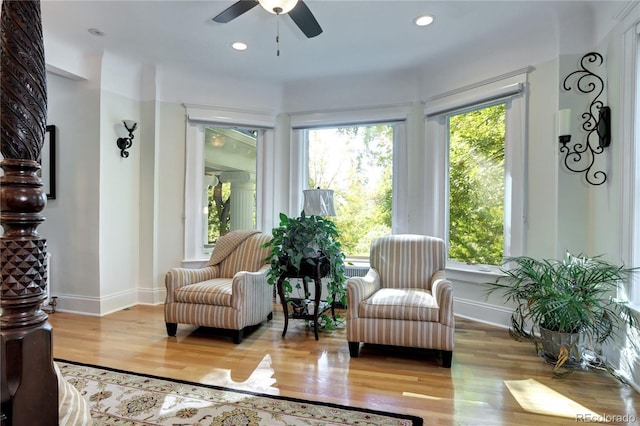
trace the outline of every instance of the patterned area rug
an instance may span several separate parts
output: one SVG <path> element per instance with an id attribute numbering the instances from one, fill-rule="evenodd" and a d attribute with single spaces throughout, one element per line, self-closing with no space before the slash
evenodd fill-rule
<path id="1" fill-rule="evenodd" d="M 89 403 L 94 425 L 196 425 L 200 426 L 301 425 L 320 425 L 324 426 L 343 425 L 382 425 L 423 426 L 423 420 L 417 417 L 315 402 L 235 390 L 226 388 L 133 373 L 101 367 L 56 360 L 65 379 L 79 390 Z"/>

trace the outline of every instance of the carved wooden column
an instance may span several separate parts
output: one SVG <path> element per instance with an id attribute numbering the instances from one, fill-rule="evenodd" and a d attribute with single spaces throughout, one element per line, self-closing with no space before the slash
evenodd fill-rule
<path id="1" fill-rule="evenodd" d="M 2 4 L 0 58 L 0 125 L 1 139 L 0 150 L 4 159 L 0 163 L 5 175 L 0 178 L 0 224 L 5 232 L 0 237 L 0 373 L 0 388 L 2 425 L 55 425 L 58 421 L 58 403 L 57 380 L 53 367 L 51 331 L 46 314 L 39 308 L 46 297 L 46 240 L 39 235 L 36 228 L 45 220 L 41 213 L 46 205 L 46 196 L 37 173 L 40 168 L 38 161 L 45 137 L 47 92 L 40 8 L 39 0 L 4 0 Z"/>

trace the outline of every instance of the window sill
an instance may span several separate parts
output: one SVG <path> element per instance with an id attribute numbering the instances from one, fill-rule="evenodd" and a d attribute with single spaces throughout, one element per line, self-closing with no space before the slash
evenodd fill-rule
<path id="1" fill-rule="evenodd" d="M 453 281 L 467 282 L 481 284 L 489 282 L 493 282 L 498 278 L 504 275 L 500 270 L 500 268 L 495 266 L 481 265 L 472 265 L 456 262 L 449 262 L 445 269 L 447 278 Z M 350 266 L 355 267 L 363 267 L 368 268 L 369 264 L 368 260 L 353 258 L 349 259 L 346 259 L 345 263 Z"/>
<path id="2" fill-rule="evenodd" d="M 449 262 L 446 268 L 446 272 L 447 278 L 453 281 L 459 281 L 482 284 L 489 282 L 494 282 L 495 280 L 503 275 L 499 267 L 486 265 L 473 265 L 456 262 Z"/>
<path id="3" fill-rule="evenodd" d="M 640 304 L 638 303 L 630 302 L 628 305 L 630 309 L 634 311 L 639 317 L 640 315 Z"/>
<path id="4" fill-rule="evenodd" d="M 196 269 L 201 268 L 205 266 L 209 259 L 210 258 L 205 258 L 203 259 L 183 259 L 181 263 L 183 268 Z"/>

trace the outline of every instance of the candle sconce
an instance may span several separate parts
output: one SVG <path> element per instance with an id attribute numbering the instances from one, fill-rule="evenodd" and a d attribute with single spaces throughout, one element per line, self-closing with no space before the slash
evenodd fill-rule
<path id="1" fill-rule="evenodd" d="M 572 90 L 568 80 L 576 78 L 575 89 L 582 93 L 596 93 L 588 108 L 581 116 L 584 120 L 582 127 L 587 133 L 586 141 L 582 142 L 576 142 L 570 146 L 571 137 L 570 132 L 570 110 L 563 110 L 559 112 L 558 123 L 559 142 L 561 143 L 560 152 L 564 154 L 564 163 L 568 170 L 579 173 L 585 173 L 585 180 L 592 185 L 600 185 L 606 182 L 607 176 L 603 170 L 593 170 L 596 156 L 603 153 L 605 148 L 611 144 L 611 111 L 599 98 L 604 90 L 604 80 L 588 68 L 592 65 L 599 66 L 603 64 L 603 58 L 599 53 L 591 52 L 584 55 L 580 62 L 580 69 L 569 74 L 563 81 L 563 89 L 567 91 Z"/>
<path id="2" fill-rule="evenodd" d="M 129 157 L 129 153 L 127 150 L 131 148 L 134 137 L 133 133 L 137 128 L 137 122 L 133 120 L 123 120 L 124 126 L 128 133 L 128 137 L 119 137 L 116 142 L 117 146 L 121 152 L 121 157 L 125 158 Z"/>

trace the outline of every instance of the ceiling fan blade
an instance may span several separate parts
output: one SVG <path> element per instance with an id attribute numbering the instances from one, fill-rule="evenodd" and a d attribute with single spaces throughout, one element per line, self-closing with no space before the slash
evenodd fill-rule
<path id="1" fill-rule="evenodd" d="M 259 4 L 257 0 L 240 0 L 233 4 L 215 17 L 214 16 L 213 21 L 220 23 L 227 23 L 241 15 L 250 10 Z"/>
<path id="2" fill-rule="evenodd" d="M 295 7 L 288 13 L 294 22 L 306 36 L 308 38 L 314 37 L 322 33 L 322 29 L 309 8 L 302 0 L 299 0 Z"/>

